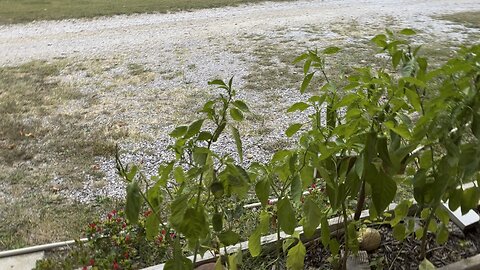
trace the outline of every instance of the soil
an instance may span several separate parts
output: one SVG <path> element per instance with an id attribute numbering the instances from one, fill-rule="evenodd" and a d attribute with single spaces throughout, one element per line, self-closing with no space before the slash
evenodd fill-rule
<path id="1" fill-rule="evenodd" d="M 371 269 L 396 269 L 400 270 L 407 269 L 417 269 L 421 261 L 420 256 L 420 249 L 421 241 L 417 240 L 413 237 L 409 237 L 402 241 L 395 240 L 392 234 L 392 229 L 387 225 L 383 225 L 378 228 L 382 236 L 382 243 L 379 249 L 373 252 L 369 253 L 369 260 Z M 480 253 L 480 224 L 477 224 L 462 232 L 457 226 L 450 222 L 449 227 L 450 235 L 448 241 L 443 245 L 437 245 L 434 234 L 429 234 L 427 246 L 427 259 L 437 267 L 441 267 L 475 255 Z M 330 265 L 327 260 L 329 254 L 323 247 L 319 241 L 315 241 L 307 250 L 307 254 L 305 262 L 307 269 L 330 269 Z"/>

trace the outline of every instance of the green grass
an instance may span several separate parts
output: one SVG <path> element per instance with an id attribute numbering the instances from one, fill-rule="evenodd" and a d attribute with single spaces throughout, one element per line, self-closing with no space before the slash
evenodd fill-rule
<path id="1" fill-rule="evenodd" d="M 88 221 L 119 204 L 111 200 L 98 200 L 98 203 L 86 205 L 72 202 L 57 190 L 72 189 L 83 185 L 86 175 L 90 175 L 98 185 L 102 183 L 103 174 L 91 167 L 97 156 L 112 156 L 115 149 L 115 141 L 126 136 L 120 132 L 108 133 L 100 127 L 89 127 L 82 113 L 71 110 L 66 112 L 64 108 L 79 100 L 85 100 L 90 103 L 96 103 L 94 98 L 80 92 L 71 85 L 61 82 L 59 78 L 69 63 L 63 61 L 45 62 L 35 61 L 16 67 L 0 68 L 0 152 L 0 221 L 0 250 L 61 240 L 76 238 Z M 52 184 L 55 178 L 63 179 L 61 184 Z"/>
<path id="2" fill-rule="evenodd" d="M 441 19 L 448 20 L 457 23 L 462 24 L 467 27 L 476 28 L 480 28 L 480 11 L 474 11 L 470 12 L 462 12 L 445 15 L 438 17 Z"/>
<path id="3" fill-rule="evenodd" d="M 160 0 L 59 0 L 0 0 L 0 24 L 7 24 L 28 22 L 36 20 L 56 20 L 72 18 L 87 18 L 123 14 L 162 12 L 208 8 L 226 6 L 232 6 L 247 3 L 254 3 L 263 1 L 265 0 Z M 287 1 L 285 0 L 273 0 L 276 1 Z"/>

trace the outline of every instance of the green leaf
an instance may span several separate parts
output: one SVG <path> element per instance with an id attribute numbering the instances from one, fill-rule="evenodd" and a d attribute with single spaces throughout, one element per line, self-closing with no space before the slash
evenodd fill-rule
<path id="1" fill-rule="evenodd" d="M 396 69 L 399 64 L 403 54 L 402 51 L 396 51 L 392 56 L 392 66 Z"/>
<path id="2" fill-rule="evenodd" d="M 248 107 L 245 102 L 244 102 L 241 100 L 235 100 L 232 104 L 239 109 L 244 112 L 250 112 L 249 108 Z"/>
<path id="3" fill-rule="evenodd" d="M 444 208 L 438 207 L 435 212 L 435 214 L 442 223 L 446 225 L 447 224 L 449 223 L 450 218 L 448 213 Z"/>
<path id="4" fill-rule="evenodd" d="M 422 110 L 420 98 L 416 92 L 408 88 L 405 89 L 405 94 L 407 97 L 410 103 L 414 108 L 417 112 L 421 112 Z"/>
<path id="5" fill-rule="evenodd" d="M 294 64 L 299 62 L 308 58 L 309 54 L 308 53 L 304 53 L 299 56 L 295 58 L 293 62 Z"/>
<path id="6" fill-rule="evenodd" d="M 178 227 L 178 231 L 183 234 L 186 238 L 190 240 L 194 240 L 203 239 L 208 233 L 208 224 L 206 220 L 206 216 L 202 206 L 201 206 L 196 209 L 192 207 L 187 208 L 184 214 L 183 219 L 180 223 Z"/>
<path id="7" fill-rule="evenodd" d="M 145 227 L 147 239 L 151 240 L 155 239 L 153 238 L 158 235 L 160 221 L 158 216 L 156 213 L 160 211 L 160 207 L 162 200 L 162 199 L 159 192 L 159 187 L 156 186 L 150 187 L 147 192 L 147 199 L 151 208 L 152 212 L 146 219 L 145 223 Z"/>
<path id="8" fill-rule="evenodd" d="M 416 32 L 414 30 L 406 28 L 407 29 L 402 29 L 400 32 L 400 34 L 404 35 L 408 35 L 408 36 L 412 35 L 416 35 Z"/>
<path id="9" fill-rule="evenodd" d="M 219 234 L 219 236 L 220 242 L 226 246 L 234 245 L 234 244 L 238 243 L 240 239 L 240 235 L 238 233 L 231 231 L 233 230 L 229 230 Z"/>
<path id="10" fill-rule="evenodd" d="M 228 254 L 229 270 L 237 270 L 239 265 L 242 263 L 242 253 L 241 251 L 237 251 L 236 253 L 229 255 Z"/>
<path id="11" fill-rule="evenodd" d="M 445 224 L 443 224 L 439 226 L 439 228 L 436 233 L 436 242 L 440 245 L 442 245 L 446 243 L 448 239 L 449 235 L 449 232 Z"/>
<path id="12" fill-rule="evenodd" d="M 397 134 L 406 139 L 411 139 L 411 135 L 409 130 L 407 126 L 405 124 L 401 124 L 397 126 L 391 121 L 388 121 L 384 123 L 385 126 Z"/>
<path id="13" fill-rule="evenodd" d="M 183 168 L 178 166 L 176 167 L 175 168 L 173 173 L 174 175 L 174 177 L 177 183 L 180 184 L 184 182 L 186 178 L 184 172 Z"/>
<path id="14" fill-rule="evenodd" d="M 222 257 L 220 256 L 218 256 L 218 258 L 215 264 L 215 268 L 212 270 L 224 270 L 223 264 L 222 261 Z"/>
<path id="15" fill-rule="evenodd" d="M 393 230 L 393 235 L 396 240 L 401 241 L 406 238 L 406 230 L 405 225 L 401 223 L 401 224 L 396 224 Z"/>
<path id="16" fill-rule="evenodd" d="M 420 263 L 419 268 L 419 270 L 434 270 L 436 269 L 434 265 L 429 261 L 429 260 L 425 259 Z"/>
<path id="17" fill-rule="evenodd" d="M 310 107 L 310 105 L 304 102 L 299 102 L 295 103 L 291 106 L 290 107 L 287 111 L 288 112 L 303 111 Z"/>
<path id="18" fill-rule="evenodd" d="M 172 225 L 174 228 L 178 228 L 183 221 L 183 218 L 185 214 L 186 210 L 188 206 L 188 194 L 184 194 L 179 196 L 175 199 L 173 201 L 170 205 L 171 212 L 170 216 L 169 221 Z"/>
<path id="19" fill-rule="evenodd" d="M 158 218 L 156 214 L 152 213 L 146 219 L 145 223 L 146 237 L 148 240 L 152 240 L 158 235 L 159 229 L 159 222 Z"/>
<path id="20" fill-rule="evenodd" d="M 340 243 L 337 241 L 338 240 L 334 238 L 330 240 L 329 244 L 329 248 L 332 255 L 338 255 L 340 251 Z"/>
<path id="21" fill-rule="evenodd" d="M 137 224 L 142 204 L 142 197 L 140 193 L 140 188 L 136 180 L 127 185 L 126 204 L 126 211 L 125 209 L 126 216 L 128 220 L 131 224 Z"/>
<path id="22" fill-rule="evenodd" d="M 180 258 L 174 258 L 166 261 L 164 268 L 166 270 L 191 270 L 194 268 L 193 263 L 192 261 L 187 258 L 183 256 Z"/>
<path id="23" fill-rule="evenodd" d="M 212 138 L 213 142 L 216 142 L 221 134 L 225 128 L 226 126 L 226 122 L 222 122 L 224 123 L 221 123 L 215 131 L 215 133 L 214 133 Z"/>
<path id="24" fill-rule="evenodd" d="M 216 79 L 218 80 L 213 80 L 208 82 L 208 85 L 215 85 L 224 86 L 226 87 L 227 85 L 221 80 L 220 80 Z"/>
<path id="25" fill-rule="evenodd" d="M 195 121 L 189 126 L 187 131 L 186 132 L 183 137 L 184 139 L 188 139 L 194 136 L 199 133 L 200 130 L 203 124 L 204 120 L 205 119 L 202 119 Z"/>
<path id="26" fill-rule="evenodd" d="M 284 239 L 282 244 L 282 248 L 283 252 L 287 253 L 290 248 L 295 244 L 297 243 L 297 239 L 292 237 L 290 237 L 285 239 Z"/>
<path id="27" fill-rule="evenodd" d="M 133 165 L 129 172 L 126 175 L 127 181 L 129 182 L 133 181 L 135 177 L 138 170 L 138 167 L 135 165 Z"/>
<path id="28" fill-rule="evenodd" d="M 278 218 L 278 222 L 281 229 L 286 233 L 291 235 L 295 232 L 294 231 L 297 224 L 297 220 L 292 206 L 288 198 L 285 197 L 278 201 L 277 205 L 278 213 L 277 211 Z"/>
<path id="29" fill-rule="evenodd" d="M 344 96 L 339 102 L 338 102 L 333 105 L 332 109 L 335 110 L 339 108 L 351 105 L 352 103 L 360 98 L 358 94 L 354 93 Z"/>
<path id="30" fill-rule="evenodd" d="M 240 135 L 238 129 L 233 126 L 231 126 L 232 134 L 233 135 L 237 150 L 238 155 L 239 155 L 240 162 L 243 162 L 243 154 L 242 143 Z"/>
<path id="31" fill-rule="evenodd" d="M 212 217 L 212 224 L 214 231 L 218 232 L 222 231 L 223 227 L 223 217 L 222 213 L 214 213 L 214 215 Z"/>
<path id="32" fill-rule="evenodd" d="M 257 228 L 251 235 L 248 239 L 248 246 L 250 253 L 251 256 L 254 257 L 259 256 L 261 252 L 261 233 L 259 229 Z"/>
<path id="33" fill-rule="evenodd" d="M 255 192 L 258 198 L 262 205 L 262 206 L 266 206 L 268 201 L 270 190 L 270 184 L 267 179 L 263 179 L 263 180 L 257 182 L 257 183 L 255 186 Z"/>
<path id="34" fill-rule="evenodd" d="M 327 94 L 324 94 L 320 96 L 316 95 L 311 96 L 308 100 L 308 101 L 313 103 L 314 102 L 320 104 L 322 104 L 325 100 L 327 96 L 325 95 Z"/>
<path id="35" fill-rule="evenodd" d="M 461 201 L 463 196 L 463 190 L 459 189 L 454 189 L 456 190 L 451 191 L 449 198 L 448 205 L 450 210 L 454 211 L 458 209 L 461 205 Z"/>
<path id="36" fill-rule="evenodd" d="M 382 214 L 383 212 L 393 200 L 396 194 L 397 187 L 395 181 L 388 175 L 383 172 L 383 170 L 379 171 L 378 172 L 374 165 L 370 165 L 365 168 L 365 180 L 370 184 L 372 191 L 372 199 L 375 209 L 378 214 Z"/>
<path id="37" fill-rule="evenodd" d="M 158 171 L 159 177 L 157 182 L 156 185 L 159 185 L 165 187 L 169 178 L 170 174 L 172 171 L 174 166 L 174 162 L 173 161 L 169 162 L 170 163 L 160 165 Z"/>
<path id="38" fill-rule="evenodd" d="M 467 189 L 463 191 L 463 195 L 461 201 L 461 208 L 462 214 L 466 214 L 468 211 L 477 207 L 479 202 L 479 195 L 478 188 L 474 187 Z"/>
<path id="39" fill-rule="evenodd" d="M 210 186 L 210 190 L 214 196 L 214 197 L 218 199 L 222 197 L 224 193 L 225 192 L 224 187 L 222 183 L 218 181 L 214 181 L 216 182 L 212 182 L 212 184 Z"/>
<path id="40" fill-rule="evenodd" d="M 211 139 L 212 138 L 212 134 L 210 132 L 206 131 L 201 131 L 203 132 L 200 132 L 197 138 L 200 141 L 207 141 Z"/>
<path id="41" fill-rule="evenodd" d="M 330 242 L 330 234 L 331 234 L 328 222 L 326 217 L 324 216 L 325 217 L 321 217 L 321 240 L 322 244 L 324 247 L 328 247 Z"/>
<path id="42" fill-rule="evenodd" d="M 309 72 L 312 61 L 313 60 L 309 59 L 305 61 L 303 69 L 304 75 L 305 75 Z"/>
<path id="43" fill-rule="evenodd" d="M 260 220 L 259 227 L 258 227 L 261 233 L 268 233 L 270 226 L 270 215 L 267 210 L 262 210 L 260 214 Z"/>
<path id="44" fill-rule="evenodd" d="M 412 204 L 412 202 L 408 200 L 404 200 L 399 204 L 397 205 L 394 211 L 394 220 L 393 218 L 390 222 L 390 224 L 393 228 L 395 226 L 407 216 L 408 214 L 409 209 Z"/>
<path id="45" fill-rule="evenodd" d="M 285 132 L 285 133 L 287 136 L 288 137 L 292 137 L 303 125 L 304 124 L 296 123 L 291 125 L 290 125 Z"/>
<path id="46" fill-rule="evenodd" d="M 290 195 L 291 199 L 295 202 L 299 202 L 301 198 L 302 194 L 302 190 L 303 190 L 302 186 L 302 182 L 299 175 L 297 174 L 296 173 L 293 177 L 290 188 Z"/>
<path id="47" fill-rule="evenodd" d="M 480 140 L 480 112 L 476 111 L 474 111 L 473 116 L 471 127 L 472 132 L 476 138 Z"/>
<path id="48" fill-rule="evenodd" d="M 186 126 L 179 126 L 175 128 L 169 135 L 174 138 L 177 138 L 183 136 L 187 131 L 188 127 Z"/>
<path id="49" fill-rule="evenodd" d="M 331 47 L 329 47 L 323 50 L 323 54 L 328 54 L 326 55 L 335 54 L 341 50 L 340 48 L 333 46 Z"/>
<path id="50" fill-rule="evenodd" d="M 307 198 L 304 203 L 303 209 L 304 211 L 304 218 L 305 218 L 303 226 L 305 235 L 309 239 L 315 232 L 321 221 L 322 215 L 322 211 L 318 205 L 311 199 Z"/>
<path id="51" fill-rule="evenodd" d="M 287 263 L 287 269 L 292 270 L 303 270 L 304 268 L 304 261 L 306 253 L 306 249 L 302 242 L 298 240 L 298 243 L 288 251 L 287 260 L 286 265 Z"/>
<path id="52" fill-rule="evenodd" d="M 307 88 L 310 83 L 311 79 L 313 78 L 314 72 L 310 73 L 305 76 L 303 81 L 301 85 L 300 92 L 303 94 Z"/>
<path id="53" fill-rule="evenodd" d="M 404 81 L 412 84 L 422 88 L 426 88 L 426 86 L 425 82 L 422 81 L 414 77 L 403 77 L 400 79 Z"/>
<path id="54" fill-rule="evenodd" d="M 382 48 L 386 47 L 387 44 L 386 40 L 386 36 L 384 34 L 381 34 L 377 35 L 373 38 L 370 40 L 378 46 Z"/>
<path id="55" fill-rule="evenodd" d="M 236 108 L 231 108 L 230 111 L 230 116 L 231 116 L 233 120 L 238 121 L 243 121 L 244 119 L 243 113 L 239 110 Z"/>

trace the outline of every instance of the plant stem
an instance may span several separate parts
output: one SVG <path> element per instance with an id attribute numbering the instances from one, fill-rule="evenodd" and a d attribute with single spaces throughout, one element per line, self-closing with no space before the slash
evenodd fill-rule
<path id="1" fill-rule="evenodd" d="M 282 248 L 282 245 L 280 237 L 280 227 L 278 223 L 278 217 L 277 219 L 277 226 L 276 230 L 277 236 L 277 256 L 276 265 L 276 269 L 280 269 L 280 259 L 279 261 L 280 256 L 280 252 Z"/>
<path id="2" fill-rule="evenodd" d="M 357 205 L 354 216 L 354 220 L 357 221 L 360 219 L 361 213 L 363 209 L 365 202 L 365 187 L 366 183 L 364 178 L 362 181 L 362 184 L 358 198 Z"/>
<path id="3" fill-rule="evenodd" d="M 344 235 L 345 239 L 344 243 L 345 243 L 343 256 L 341 256 L 341 268 L 342 270 L 346 270 L 348 255 L 349 257 L 349 249 L 348 244 L 349 240 L 348 235 L 348 217 L 346 211 L 346 206 L 344 201 L 342 204 L 343 223 L 344 225 Z"/>
<path id="4" fill-rule="evenodd" d="M 422 260 L 425 259 L 426 255 L 426 246 L 428 238 L 427 236 L 428 232 L 428 228 L 429 224 L 433 218 L 436 210 L 438 206 L 438 204 L 431 208 L 430 212 L 426 220 L 424 225 L 422 238 L 421 249 L 421 258 Z"/>

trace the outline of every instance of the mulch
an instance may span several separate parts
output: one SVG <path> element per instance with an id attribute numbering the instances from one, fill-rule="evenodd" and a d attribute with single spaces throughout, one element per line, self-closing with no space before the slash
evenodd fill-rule
<path id="1" fill-rule="evenodd" d="M 407 237 L 404 241 L 396 241 L 392 234 L 392 229 L 387 225 L 381 225 L 376 227 L 382 236 L 382 244 L 378 249 L 369 253 L 370 269 L 391 269 L 400 270 L 417 269 L 421 261 L 420 256 L 420 251 L 421 241 L 412 236 Z M 428 234 L 427 251 L 427 258 L 437 267 L 441 267 L 472 256 L 480 253 L 480 224 L 477 224 L 462 232 L 457 226 L 450 222 L 449 227 L 450 234 L 447 242 L 442 245 L 438 245 L 433 234 Z M 308 248 L 305 263 L 305 269 L 331 269 L 332 267 L 328 260 L 329 253 L 321 244 L 319 240 L 313 242 Z"/>

